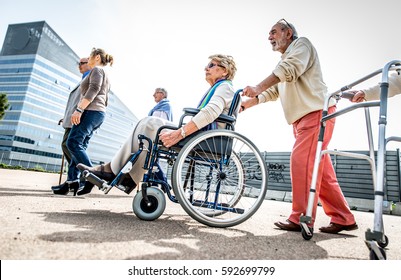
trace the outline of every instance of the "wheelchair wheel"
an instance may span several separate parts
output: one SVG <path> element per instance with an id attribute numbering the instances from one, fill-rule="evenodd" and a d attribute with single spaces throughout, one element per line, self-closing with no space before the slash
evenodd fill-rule
<path id="1" fill-rule="evenodd" d="M 151 221 L 156 219 L 160 217 L 163 213 L 165 209 L 166 205 L 166 200 L 164 194 L 159 188 L 149 187 L 146 189 L 149 202 L 148 204 L 144 199 L 142 191 L 140 191 L 135 195 L 132 206 L 134 212 L 137 217 L 143 220 Z"/>
<path id="2" fill-rule="evenodd" d="M 265 197 L 267 189 L 267 171 L 266 164 L 256 146 L 244 136 L 232 131 L 219 129 L 203 132 L 195 136 L 186 143 L 178 155 L 172 170 L 172 185 L 175 196 L 185 211 L 193 218 L 199 222 L 212 227 L 227 227 L 239 224 L 251 217 L 261 205 Z"/>
<path id="3" fill-rule="evenodd" d="M 238 170 L 238 180 L 236 183 L 237 187 L 233 188 L 233 192 L 231 196 L 227 197 L 227 201 L 224 203 L 229 207 L 234 207 L 240 200 L 244 192 L 245 188 L 245 177 L 244 168 L 240 159 L 238 155 L 233 151 L 229 160 L 230 160 L 229 165 L 234 166 L 234 170 Z M 200 209 L 205 215 L 214 216 L 218 216 L 228 212 L 223 210 L 219 211 L 215 209 L 209 210 L 206 208 L 204 209 L 200 208 Z"/>

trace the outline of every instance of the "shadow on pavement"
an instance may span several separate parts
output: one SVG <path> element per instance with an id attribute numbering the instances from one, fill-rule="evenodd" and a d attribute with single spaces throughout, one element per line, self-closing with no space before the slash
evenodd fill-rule
<path id="1" fill-rule="evenodd" d="M 270 230 L 275 233 L 271 235 L 257 235 L 234 227 L 222 229 L 208 227 L 196 222 L 186 215 L 163 215 L 155 221 L 143 221 L 139 219 L 132 213 L 118 213 L 102 210 L 80 210 L 78 211 L 43 213 L 33 213 L 45 216 L 45 222 L 74 225 L 78 230 L 74 231 L 57 232 L 47 235 L 40 235 L 40 239 L 51 242 L 69 242 L 98 244 L 104 242 L 116 242 L 139 241 L 145 245 L 139 248 L 131 248 L 135 252 L 141 251 L 141 253 L 126 259 L 149 259 L 153 260 L 192 259 L 231 259 L 235 260 L 258 259 L 294 260 L 301 259 L 309 260 L 314 259 L 327 259 L 328 252 L 315 243 L 323 240 L 337 238 L 343 238 L 347 235 L 331 235 L 315 233 L 313 240 L 307 241 L 303 240 L 300 233 Z M 171 248 L 168 253 L 149 254 L 146 249 L 146 244 L 164 249 Z"/>
<path id="2" fill-rule="evenodd" d="M 73 194 L 71 190 L 68 195 L 54 195 L 49 186 L 49 190 L 27 189 L 17 188 L 19 189 L 12 188 L 8 188 L 0 187 L 0 197 L 3 196 L 5 197 L 10 196 L 16 196 L 37 197 L 44 197 L 67 198 L 73 198 Z M 117 197 L 125 198 L 128 196 L 123 194 L 123 195 L 110 194 L 107 196 L 116 198 Z M 91 197 L 95 197 L 93 198 L 99 197 L 104 198 L 105 194 L 91 194 Z M 86 196 L 76 196 L 74 198 L 83 198 Z"/>

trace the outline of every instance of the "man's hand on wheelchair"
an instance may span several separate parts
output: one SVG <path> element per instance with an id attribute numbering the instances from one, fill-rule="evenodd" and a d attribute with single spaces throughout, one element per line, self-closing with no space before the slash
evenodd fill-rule
<path id="1" fill-rule="evenodd" d="M 256 98 L 249 98 L 251 99 L 244 100 L 242 101 L 239 112 L 240 113 L 244 111 L 245 111 L 245 109 L 252 107 L 258 104 L 258 99 Z"/>
<path id="2" fill-rule="evenodd" d="M 176 130 L 170 130 L 162 131 L 159 135 L 159 141 L 160 139 L 165 147 L 170 147 L 174 145 L 183 139 L 180 129 Z"/>

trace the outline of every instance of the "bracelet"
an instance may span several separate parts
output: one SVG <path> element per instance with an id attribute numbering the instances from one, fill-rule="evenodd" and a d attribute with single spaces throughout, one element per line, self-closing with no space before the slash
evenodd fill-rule
<path id="1" fill-rule="evenodd" d="M 181 129 L 180 127 L 181 135 L 184 139 L 186 136 L 186 134 L 183 127 L 181 127 Z"/>
<path id="2" fill-rule="evenodd" d="M 84 110 L 78 107 L 75 109 L 75 110 L 82 114 L 84 111 Z"/>

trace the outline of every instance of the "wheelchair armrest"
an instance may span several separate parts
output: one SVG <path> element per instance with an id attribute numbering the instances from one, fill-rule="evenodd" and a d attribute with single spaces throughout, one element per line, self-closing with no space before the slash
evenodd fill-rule
<path id="1" fill-rule="evenodd" d="M 230 116 L 226 114 L 222 114 L 215 120 L 218 122 L 226 123 L 231 124 L 232 124 L 237 120 L 232 116 Z M 199 114 L 200 109 L 196 108 L 185 108 L 183 109 L 184 113 L 184 116 L 195 116 L 198 112 Z"/>
<path id="2" fill-rule="evenodd" d="M 233 117 L 225 114 L 221 114 L 216 120 L 218 122 L 228 123 L 231 124 L 235 122 L 237 120 Z"/>
<path id="3" fill-rule="evenodd" d="M 197 108 L 184 108 L 183 111 L 184 111 L 184 115 L 189 115 L 194 116 L 201 110 Z"/>

